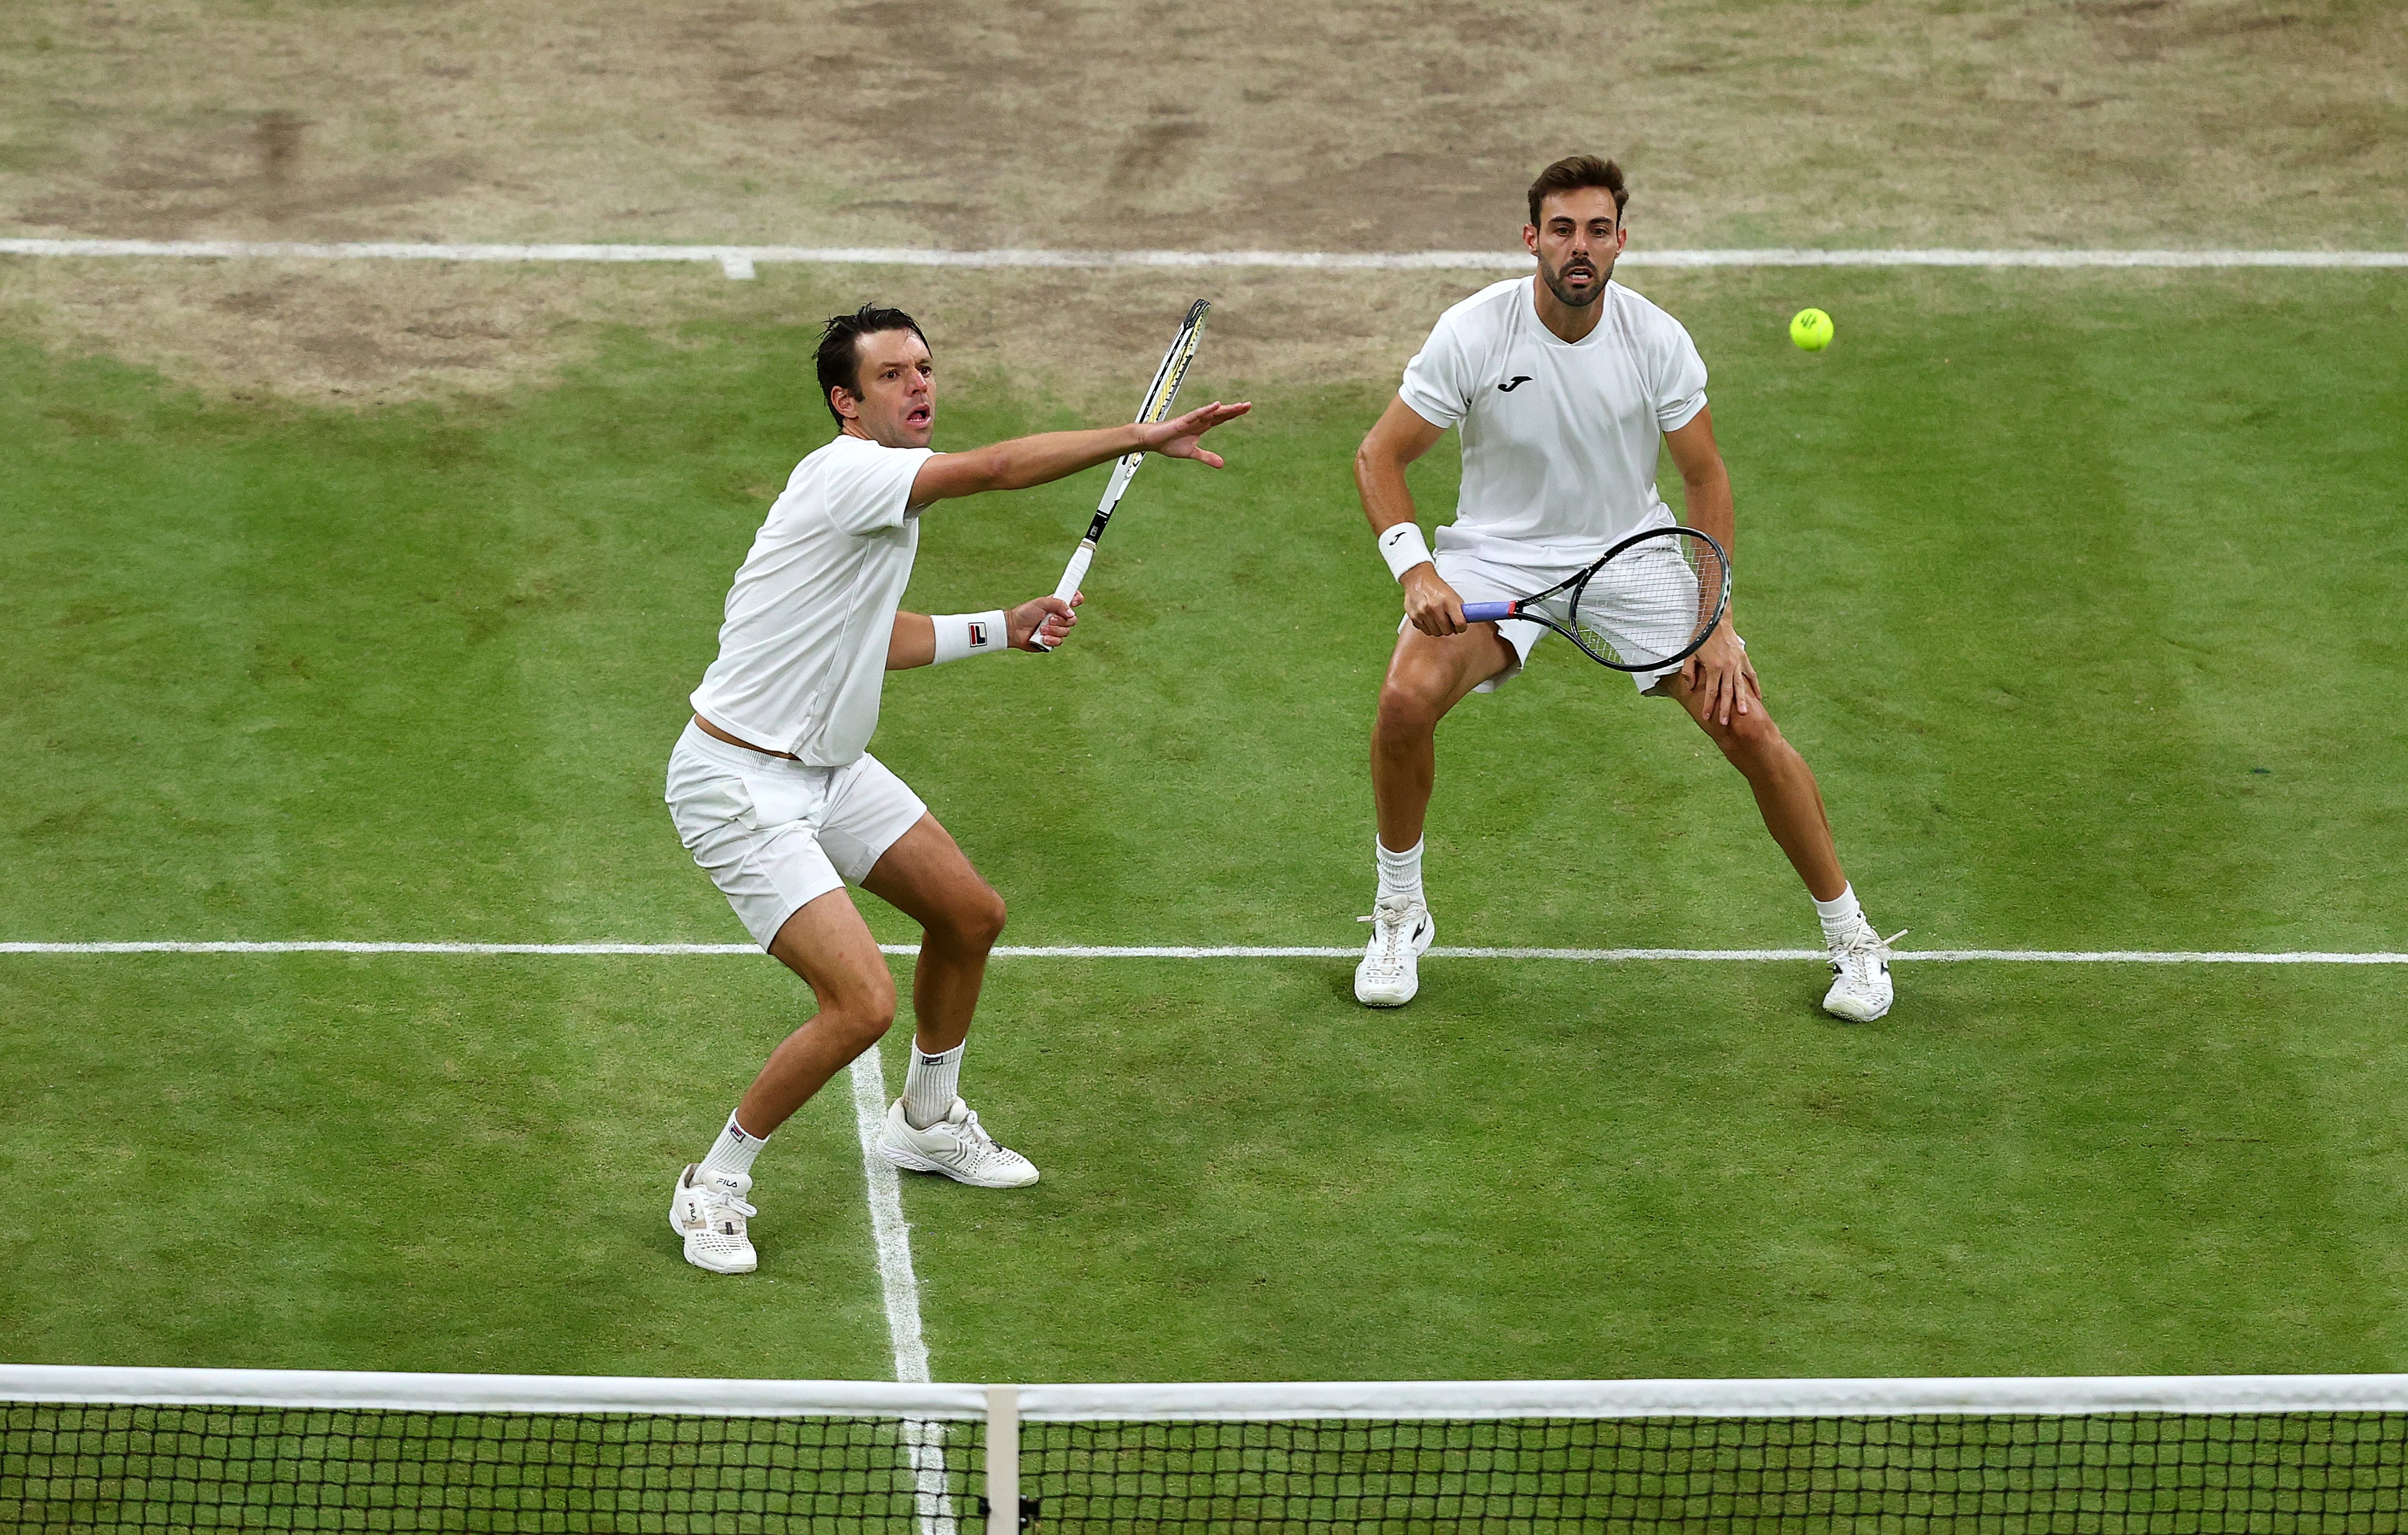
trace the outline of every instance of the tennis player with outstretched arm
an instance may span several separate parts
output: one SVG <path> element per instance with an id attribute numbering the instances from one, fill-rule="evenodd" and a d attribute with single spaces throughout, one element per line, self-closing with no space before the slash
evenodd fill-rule
<path id="1" fill-rule="evenodd" d="M 1006 920 L 1004 904 L 920 799 L 866 749 L 877 724 L 883 672 L 1058 644 L 1076 623 L 1074 601 L 1047 596 L 987 613 L 934 616 L 900 611 L 924 509 L 940 500 L 1039 485 L 1138 451 L 1222 466 L 1198 439 L 1250 407 L 1216 402 L 1163 423 L 1041 435 L 945 454 L 928 448 L 936 415 L 930 351 L 917 324 L 900 310 L 867 307 L 828 322 L 817 355 L 818 384 L 840 433 L 799 463 L 752 545 L 726 600 L 717 655 L 691 697 L 694 714 L 670 758 L 665 795 L 681 839 L 758 941 L 812 988 L 819 1011 L 774 1050 L 705 1157 L 678 1176 L 669 1216 L 690 1263 L 716 1273 L 752 1272 L 757 1262 L 747 1227 L 752 1166 L 764 1140 L 841 1069 L 881 1039 L 896 1017 L 896 993 L 886 961 L 844 887 L 854 882 L 910 915 L 925 930 L 911 989 L 917 1033 L 901 1096 L 890 1108 L 875 1149 L 895 1165 L 983 1187 L 1025 1186 L 1039 1177 L 1029 1159 L 995 1142 L 956 1092 L 959 1068 L 989 953 Z"/>
<path id="2" fill-rule="evenodd" d="M 1355 458 L 1356 482 L 1380 550 L 1401 586 L 1405 616 L 1379 698 L 1370 755 L 1378 829 L 1374 930 L 1355 976 L 1356 997 L 1369 1006 L 1400 1006 L 1417 994 L 1417 960 L 1435 936 L 1422 882 L 1423 825 L 1434 784 L 1436 724 L 1469 693 L 1492 691 L 1516 675 L 1545 628 L 1528 620 L 1467 623 L 1464 604 L 1537 595 L 1578 572 L 1632 533 L 1674 524 L 1654 484 L 1660 442 L 1681 473 L 1690 524 L 1730 551 L 1735 516 L 1729 481 L 1713 438 L 1703 364 L 1684 326 L 1611 278 L 1625 240 L 1626 182 L 1614 163 L 1580 155 L 1546 167 L 1529 190 L 1525 242 L 1538 263 L 1535 276 L 1496 283 L 1444 313 Z M 1727 612 L 1694 654 L 1666 669 L 1633 673 L 1642 695 L 1677 700 L 1748 782 L 1768 828 L 1814 898 L 1834 974 L 1823 1007 L 1855 1022 L 1881 1018 L 1893 1001 L 1887 945 L 1866 918 L 1842 868 L 1814 776 L 1766 711 L 1756 674 Z M 1435 554 L 1423 539 L 1404 472 L 1451 426 L 1461 429 L 1462 474 L 1456 521 L 1438 530 Z"/>

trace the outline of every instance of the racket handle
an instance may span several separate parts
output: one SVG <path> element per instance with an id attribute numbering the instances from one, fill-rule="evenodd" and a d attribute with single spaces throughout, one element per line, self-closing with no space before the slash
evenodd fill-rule
<path id="1" fill-rule="evenodd" d="M 1067 603 L 1078 592 L 1090 567 L 1096 551 L 1096 546 L 1092 539 L 1083 539 L 1067 564 L 1065 571 L 1054 594 L 1055 597 Z M 1050 653 L 1053 647 L 1043 642 L 1041 624 L 1033 634 L 1031 641 L 1038 649 Z"/>
<path id="2" fill-rule="evenodd" d="M 1462 609 L 1466 622 L 1492 622 L 1512 617 L 1516 604 L 1510 600 L 1466 603 Z"/>

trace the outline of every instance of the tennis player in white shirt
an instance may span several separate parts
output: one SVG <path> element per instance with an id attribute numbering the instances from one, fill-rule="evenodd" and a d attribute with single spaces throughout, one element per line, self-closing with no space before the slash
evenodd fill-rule
<path id="1" fill-rule="evenodd" d="M 1374 930 L 1355 976 L 1356 997 L 1368 1006 L 1401 1006 L 1418 992 L 1417 959 L 1435 937 L 1421 874 L 1425 817 L 1435 782 L 1435 725 L 1467 694 L 1492 691 L 1516 675 L 1545 628 L 1529 621 L 1467 624 L 1464 602 L 1526 597 L 1573 575 L 1627 535 L 1675 522 L 1655 488 L 1659 442 L 1681 473 L 1689 523 L 1732 551 L 1735 508 L 1705 398 L 1706 368 L 1680 323 L 1611 278 L 1626 241 L 1624 177 L 1614 163 L 1580 155 L 1547 167 L 1529 190 L 1525 242 L 1538 263 L 1535 276 L 1498 282 L 1447 310 L 1407 369 L 1399 393 L 1358 450 L 1356 483 L 1381 552 L 1402 587 L 1405 617 L 1379 699 L 1371 753 L 1378 831 Z M 1888 947 L 1865 916 L 1841 866 L 1814 776 L 1766 711 L 1756 672 L 1728 613 L 1701 649 L 1675 668 L 1634 677 L 1642 695 L 1679 701 L 1749 783 L 1768 829 L 1807 887 L 1821 920 L 1834 976 L 1823 1007 L 1854 1022 L 1881 1018 L 1893 1003 Z M 1455 522 L 1438 530 L 1435 553 L 1424 542 L 1404 473 L 1451 426 L 1461 429 L 1462 477 Z"/>
<path id="2" fill-rule="evenodd" d="M 774 1050 L 705 1157 L 678 1176 L 669 1215 L 690 1263 L 716 1273 L 749 1273 L 758 1265 L 747 1227 L 752 1166 L 763 1141 L 835 1074 L 882 1038 L 896 1017 L 897 996 L 886 961 L 844 887 L 854 882 L 914 918 L 925 930 L 911 991 L 917 1031 L 901 1097 L 891 1106 L 875 1149 L 895 1165 L 984 1187 L 1025 1186 L 1039 1177 L 1029 1159 L 995 1142 L 955 1089 L 988 954 L 1005 924 L 1005 906 L 920 799 L 866 749 L 877 724 L 883 672 L 994 654 L 1059 643 L 1077 621 L 1073 606 L 1050 595 L 988 613 L 929 616 L 899 610 L 925 508 L 941 499 L 1044 484 L 1138 450 L 1222 466 L 1199 438 L 1250 408 L 1215 402 L 1162 423 L 1040 435 L 941 455 L 928 449 L 936 413 L 930 351 L 917 324 L 901 311 L 867 306 L 829 322 L 816 357 L 819 384 L 840 434 L 799 463 L 757 535 L 727 597 L 718 655 L 690 699 L 695 712 L 670 759 L 665 795 L 681 839 L 765 949 L 811 986 L 820 1010 Z"/>

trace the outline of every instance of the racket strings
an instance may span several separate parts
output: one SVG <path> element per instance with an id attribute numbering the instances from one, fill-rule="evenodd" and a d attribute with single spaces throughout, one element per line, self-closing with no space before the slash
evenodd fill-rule
<path id="1" fill-rule="evenodd" d="M 1570 597 L 1570 628 L 1578 643 L 1601 660 L 1627 669 L 1644 670 L 1693 653 L 1718 621 L 1727 596 L 1727 570 L 1718 548 L 1709 540 L 1684 530 L 1668 529 L 1634 541 L 1597 568 Z"/>

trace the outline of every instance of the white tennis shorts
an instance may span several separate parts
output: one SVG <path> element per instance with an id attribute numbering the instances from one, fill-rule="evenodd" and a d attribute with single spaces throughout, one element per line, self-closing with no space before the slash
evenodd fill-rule
<path id="1" fill-rule="evenodd" d="M 757 942 L 767 949 L 788 918 L 811 900 L 847 883 L 859 884 L 884 853 L 927 811 L 924 804 L 897 776 L 868 753 L 841 768 L 813 767 L 721 742 L 689 721 L 669 759 L 665 796 L 681 840 L 718 886 Z"/>
<path id="2" fill-rule="evenodd" d="M 1612 635 L 1661 652 L 1685 644 L 1697 614 L 1695 576 L 1668 546 L 1659 552 L 1619 556 L 1595 580 L 1586 595 L 1583 610 Z M 1578 573 L 1589 561 L 1557 565 L 1507 563 L 1469 550 L 1440 548 L 1432 556 L 1439 574 L 1466 603 L 1516 599 L 1543 590 Z M 1526 620 L 1498 621 L 1497 631 L 1512 646 L 1515 659 L 1503 670 L 1477 685 L 1473 692 L 1493 692 L 1521 672 L 1533 648 L 1550 632 L 1543 624 Z M 1686 577 L 1686 598 L 1677 595 L 1681 581 L 1662 581 L 1653 602 L 1617 591 L 1616 574 L 1629 561 L 1629 574 L 1636 574 L 1638 560 L 1670 562 Z M 1642 695 L 1680 667 L 1676 665 L 1655 670 L 1629 674 Z M 1662 596 L 1663 586 L 1676 589 L 1670 599 Z M 1410 621 L 1400 621 L 1399 633 Z"/>

